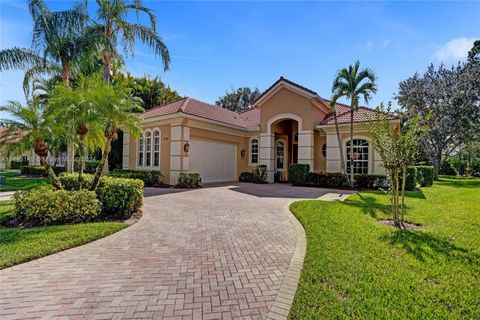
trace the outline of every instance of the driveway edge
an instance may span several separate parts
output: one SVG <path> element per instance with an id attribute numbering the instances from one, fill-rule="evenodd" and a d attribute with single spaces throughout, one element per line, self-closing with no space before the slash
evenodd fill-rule
<path id="1" fill-rule="evenodd" d="M 288 216 L 296 231 L 296 246 L 287 271 L 282 284 L 274 302 L 267 315 L 266 320 L 283 320 L 287 319 L 293 301 L 300 277 L 303 266 L 304 259 L 306 251 L 306 236 L 305 231 L 302 225 L 292 213 L 289 208 L 292 202 L 284 206 L 284 211 Z"/>

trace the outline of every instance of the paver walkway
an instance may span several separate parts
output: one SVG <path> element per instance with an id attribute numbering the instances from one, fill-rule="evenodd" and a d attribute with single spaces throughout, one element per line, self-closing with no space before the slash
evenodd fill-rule
<path id="1" fill-rule="evenodd" d="M 187 191 L 170 189 L 147 189 L 144 206 L 144 216 L 138 223 L 109 237 L 28 263 L 0 271 L 0 319 L 131 319 L 264 319 L 280 288 L 295 248 L 296 240 L 295 229 L 288 215 L 283 209 L 286 204 L 297 198 L 316 198 L 329 191 L 321 189 L 297 188 L 281 185 L 234 184 Z"/>

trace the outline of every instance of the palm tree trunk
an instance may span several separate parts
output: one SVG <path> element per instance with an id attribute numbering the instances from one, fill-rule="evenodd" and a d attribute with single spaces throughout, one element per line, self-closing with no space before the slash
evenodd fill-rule
<path id="1" fill-rule="evenodd" d="M 351 107 L 351 111 L 350 128 L 350 174 L 349 181 L 350 187 L 353 187 L 354 177 L 354 168 L 353 149 L 353 133 L 354 113 L 354 107 L 352 103 Z"/>
<path id="2" fill-rule="evenodd" d="M 61 72 L 61 76 L 63 84 L 68 87 L 69 85 L 69 68 L 67 64 L 63 64 Z"/>
<path id="3" fill-rule="evenodd" d="M 104 169 L 109 154 L 111 150 L 111 143 L 113 139 L 113 137 L 107 137 L 104 150 L 99 164 L 96 169 L 95 175 L 91 187 L 90 185 L 90 190 L 93 191 L 97 186 L 100 178 Z"/>
<path id="4" fill-rule="evenodd" d="M 112 55 L 109 51 L 105 50 L 103 54 L 103 62 L 104 66 L 103 77 L 104 82 L 108 84 L 109 82 L 110 84 L 111 70 L 112 59 Z"/>
<path id="5" fill-rule="evenodd" d="M 84 135 L 80 135 L 79 140 L 80 140 L 79 147 L 79 162 L 78 169 L 79 171 L 78 176 L 78 180 L 80 187 L 81 190 L 82 188 L 82 176 L 84 169 L 84 155 L 85 145 L 84 141 L 85 137 Z"/>
<path id="6" fill-rule="evenodd" d="M 63 187 L 61 183 L 50 165 L 44 156 L 40 156 L 39 154 L 40 162 L 44 167 L 51 182 L 53 186 L 57 189 L 63 189 Z"/>
<path id="7" fill-rule="evenodd" d="M 334 109 L 334 116 L 336 132 L 338 143 L 340 154 L 341 168 L 341 172 L 344 174 L 346 174 L 345 163 L 344 152 L 341 139 L 338 123 L 336 111 Z"/>

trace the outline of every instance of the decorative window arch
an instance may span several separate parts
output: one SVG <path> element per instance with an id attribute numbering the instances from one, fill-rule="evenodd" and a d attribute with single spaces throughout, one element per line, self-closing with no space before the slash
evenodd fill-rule
<path id="1" fill-rule="evenodd" d="M 286 141 L 282 140 L 277 140 L 275 143 L 275 167 L 276 169 L 281 171 L 285 170 Z"/>
<path id="2" fill-rule="evenodd" d="M 252 138 L 250 141 L 250 164 L 255 165 L 257 165 L 259 161 L 259 139 L 257 138 Z"/>
<path id="3" fill-rule="evenodd" d="M 143 166 L 144 164 L 144 137 L 142 133 L 138 141 L 138 166 Z"/>
<path id="4" fill-rule="evenodd" d="M 160 166 L 160 144 L 161 138 L 160 140 L 161 135 L 159 130 L 155 130 L 153 134 L 153 166 L 158 167 Z"/>
<path id="5" fill-rule="evenodd" d="M 152 162 L 152 133 L 151 131 L 147 131 L 145 135 L 145 165 L 147 166 L 151 166 Z"/>
<path id="6" fill-rule="evenodd" d="M 370 155 L 370 145 L 368 139 L 358 137 L 353 139 L 353 174 L 369 174 L 369 165 L 371 156 Z M 351 146 L 350 140 L 345 141 L 346 158 L 346 162 L 347 173 L 351 172 L 350 154 L 350 150 Z"/>

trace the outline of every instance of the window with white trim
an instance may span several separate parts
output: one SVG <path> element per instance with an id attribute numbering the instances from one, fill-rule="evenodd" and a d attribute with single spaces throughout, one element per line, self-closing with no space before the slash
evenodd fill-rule
<path id="1" fill-rule="evenodd" d="M 143 166 L 144 164 L 144 139 L 143 135 L 139 138 L 138 145 L 138 164 L 139 166 Z"/>
<path id="2" fill-rule="evenodd" d="M 280 169 L 281 170 L 286 168 L 284 168 L 285 148 L 285 143 L 282 141 L 280 140 L 276 142 L 276 169 Z"/>
<path id="3" fill-rule="evenodd" d="M 146 166 L 151 166 L 151 160 L 152 142 L 152 134 L 149 130 L 146 134 L 146 139 L 145 137 L 146 145 L 146 150 L 145 154 L 146 162 Z"/>
<path id="4" fill-rule="evenodd" d="M 251 140 L 250 153 L 250 160 L 251 164 L 258 164 L 258 156 L 259 148 L 258 139 L 253 139 Z"/>
<path id="5" fill-rule="evenodd" d="M 364 139 L 353 139 L 353 174 L 368 174 L 369 156 L 369 142 Z M 351 145 L 349 140 L 346 144 L 347 173 L 351 173 L 350 151 Z"/>
<path id="6" fill-rule="evenodd" d="M 153 165 L 156 167 L 158 167 L 160 163 L 160 133 L 157 129 L 154 133 L 154 156 Z"/>

